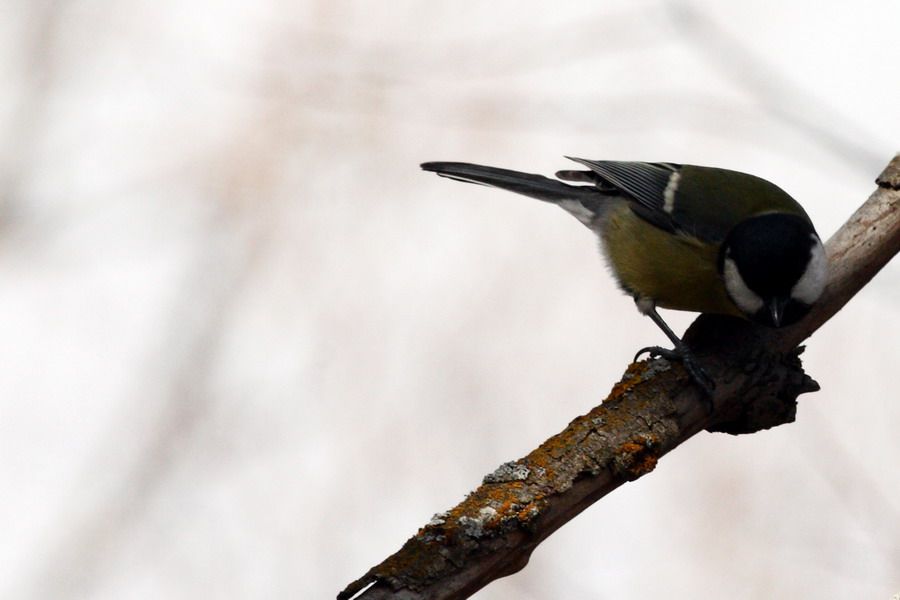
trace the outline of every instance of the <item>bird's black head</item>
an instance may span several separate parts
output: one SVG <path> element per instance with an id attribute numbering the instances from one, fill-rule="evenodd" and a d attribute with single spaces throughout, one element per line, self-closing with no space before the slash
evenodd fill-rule
<path id="1" fill-rule="evenodd" d="M 751 320 L 773 327 L 789 325 L 801 319 L 822 294 L 827 278 L 827 261 L 821 241 L 809 221 L 799 216 L 783 213 L 769 213 L 744 220 L 731 230 L 723 244 L 719 259 L 719 267 L 728 295 L 738 308 Z"/>

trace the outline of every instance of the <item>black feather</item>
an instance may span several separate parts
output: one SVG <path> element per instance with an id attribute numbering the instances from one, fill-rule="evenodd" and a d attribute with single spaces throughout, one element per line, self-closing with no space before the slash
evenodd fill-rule
<path id="1" fill-rule="evenodd" d="M 672 175 L 681 166 L 668 163 L 656 163 L 609 161 L 596 161 L 572 157 L 566 157 L 588 167 L 602 179 L 628 195 L 642 205 L 651 210 L 662 210 L 664 205 L 664 192 Z"/>
<path id="2" fill-rule="evenodd" d="M 496 187 L 545 201 L 554 202 L 565 200 L 578 200 L 597 194 L 597 190 L 592 186 L 573 186 L 539 175 L 498 168 L 458 162 L 427 162 L 420 165 L 423 170 L 434 172 L 441 176 L 462 181 Z"/>
<path id="3" fill-rule="evenodd" d="M 681 165 L 673 163 L 659 163 L 608 161 L 596 161 L 572 157 L 566 157 L 591 169 L 600 181 L 599 185 L 610 185 L 633 200 L 632 210 L 643 219 L 662 229 L 673 232 L 679 229 L 670 214 L 664 210 L 665 200 L 665 192 L 672 174 L 680 169 Z"/>

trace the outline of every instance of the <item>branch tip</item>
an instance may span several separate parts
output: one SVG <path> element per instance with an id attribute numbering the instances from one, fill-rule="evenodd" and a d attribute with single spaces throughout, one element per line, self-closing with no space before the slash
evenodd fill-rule
<path id="1" fill-rule="evenodd" d="M 876 183 L 881 187 L 887 188 L 895 190 L 900 190 L 900 153 L 898 153 L 876 179 Z"/>

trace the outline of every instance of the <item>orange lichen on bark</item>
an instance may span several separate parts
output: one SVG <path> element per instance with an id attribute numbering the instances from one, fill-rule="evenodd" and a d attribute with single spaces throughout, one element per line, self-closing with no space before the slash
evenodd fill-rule
<path id="1" fill-rule="evenodd" d="M 606 401 L 606 402 L 620 397 L 632 389 L 634 386 L 643 381 L 645 372 L 649 363 L 643 362 L 638 363 L 632 363 L 627 369 L 622 379 L 614 385 Z"/>
<path id="2" fill-rule="evenodd" d="M 651 433 L 633 438 L 619 447 L 614 462 L 618 472 L 622 473 L 630 480 L 634 480 L 651 471 L 655 468 L 659 458 L 659 440 Z"/>

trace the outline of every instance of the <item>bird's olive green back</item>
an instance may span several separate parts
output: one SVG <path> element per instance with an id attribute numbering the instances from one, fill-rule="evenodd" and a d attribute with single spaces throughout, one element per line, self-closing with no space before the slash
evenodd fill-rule
<path id="1" fill-rule="evenodd" d="M 685 165 L 678 171 L 681 175 L 676 193 L 672 218 L 680 229 L 701 239 L 721 242 L 734 225 L 747 218 L 764 213 L 783 212 L 800 216 L 809 222 L 809 217 L 801 206 L 789 195 L 773 183 L 749 174 L 723 169 Z"/>

